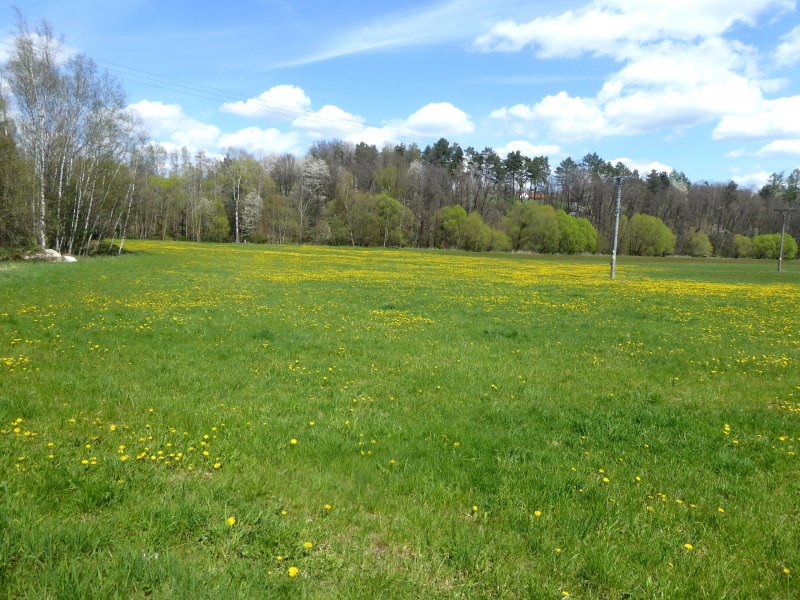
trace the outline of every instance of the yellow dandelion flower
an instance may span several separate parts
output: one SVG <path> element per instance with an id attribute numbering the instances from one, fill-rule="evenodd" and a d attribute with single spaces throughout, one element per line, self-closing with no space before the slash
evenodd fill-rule
<path id="1" fill-rule="evenodd" d="M 303 545 L 304 548 L 309 550 L 313 548 L 313 543 L 310 541 L 306 541 Z"/>
<path id="2" fill-rule="evenodd" d="M 542 512 L 539 510 L 537 510 L 533 513 L 536 518 L 540 518 L 542 516 Z"/>
<path id="3" fill-rule="evenodd" d="M 236 518 L 233 516 L 231 516 L 226 519 L 226 522 L 228 526 L 232 526 L 236 524 Z"/>
<path id="4" fill-rule="evenodd" d="M 332 509 L 332 505 L 330 504 L 326 504 L 325 503 L 324 508 L 326 511 L 330 511 Z"/>
<path id="5" fill-rule="evenodd" d="M 684 544 L 684 548 L 688 551 L 690 551 L 694 549 L 693 545 L 689 543 L 685 543 L 687 544 Z"/>
<path id="6" fill-rule="evenodd" d="M 784 567 L 783 569 L 783 573 L 786 575 L 788 575 L 792 572 L 791 571 L 788 567 Z"/>
<path id="7" fill-rule="evenodd" d="M 291 438 L 290 443 L 292 445 L 296 445 L 298 442 L 296 438 Z"/>
<path id="8" fill-rule="evenodd" d="M 299 573 L 299 569 L 294 566 L 292 566 L 288 568 L 288 576 L 292 578 L 296 577 Z"/>

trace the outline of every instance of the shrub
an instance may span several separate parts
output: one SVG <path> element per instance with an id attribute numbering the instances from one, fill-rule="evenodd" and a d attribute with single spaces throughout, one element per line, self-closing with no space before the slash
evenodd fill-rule
<path id="1" fill-rule="evenodd" d="M 674 253 L 676 237 L 669 227 L 665 225 L 662 220 L 654 216 L 643 214 L 636 214 L 627 222 L 622 247 L 627 249 L 627 254 L 645 256 L 662 256 Z"/>
<path id="2" fill-rule="evenodd" d="M 756 258 L 777 259 L 780 252 L 781 235 L 776 233 L 774 234 L 763 234 L 752 237 L 752 250 L 751 257 Z M 784 240 L 783 259 L 793 259 L 797 256 L 798 246 L 796 240 L 790 235 L 785 235 Z"/>
<path id="3" fill-rule="evenodd" d="M 710 256 L 713 252 L 713 247 L 707 234 L 701 230 L 689 230 L 683 242 L 682 253 L 689 256 L 698 257 L 705 257 Z"/>

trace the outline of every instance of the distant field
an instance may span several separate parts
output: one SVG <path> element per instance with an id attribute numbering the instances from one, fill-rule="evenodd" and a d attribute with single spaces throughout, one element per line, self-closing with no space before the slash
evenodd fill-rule
<path id="1" fill-rule="evenodd" d="M 800 266 L 792 260 L 779 275 L 773 262 L 620 258 L 617 281 L 609 282 L 607 258 L 461 254 L 423 251 L 130 242 L 131 255 L 70 263 L 0 265 L 0 595 L 11 598 L 727 598 L 791 598 L 800 591 Z"/>

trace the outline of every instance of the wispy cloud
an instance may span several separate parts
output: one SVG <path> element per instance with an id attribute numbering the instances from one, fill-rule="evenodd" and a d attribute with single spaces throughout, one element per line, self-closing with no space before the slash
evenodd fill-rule
<path id="1" fill-rule="evenodd" d="M 304 65 L 360 53 L 394 48 L 429 45 L 473 38 L 486 30 L 487 23 L 492 23 L 520 8 L 521 3 L 510 0 L 496 0 L 490 3 L 483 0 L 446 0 L 420 9 L 397 12 L 367 23 L 361 24 L 336 36 L 308 55 L 273 65 L 277 68 Z"/>

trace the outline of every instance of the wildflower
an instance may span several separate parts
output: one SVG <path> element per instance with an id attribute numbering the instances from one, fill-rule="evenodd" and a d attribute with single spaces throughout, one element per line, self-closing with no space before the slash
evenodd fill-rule
<path id="1" fill-rule="evenodd" d="M 293 438 L 290 440 L 290 444 L 292 445 L 296 445 L 298 443 L 297 439 Z"/>
<path id="2" fill-rule="evenodd" d="M 317 424 L 313 421 L 311 421 L 308 423 L 309 427 L 313 427 Z"/>
<path id="3" fill-rule="evenodd" d="M 228 526 L 232 526 L 236 524 L 236 518 L 233 516 L 231 516 L 226 519 L 226 522 Z"/>
<path id="4" fill-rule="evenodd" d="M 559 554 L 563 551 L 562 550 L 560 547 L 556 547 L 555 549 L 555 553 L 558 554 Z"/>
<path id="5" fill-rule="evenodd" d="M 684 544 L 684 548 L 688 551 L 690 551 L 694 549 L 693 545 L 689 543 L 685 543 L 687 544 Z"/>
<path id="6" fill-rule="evenodd" d="M 325 503 L 324 508 L 326 511 L 330 511 L 332 509 L 332 505 L 330 504 L 326 504 Z"/>
<path id="7" fill-rule="evenodd" d="M 279 555 L 275 557 L 278 562 L 282 562 L 284 559 L 284 557 L 282 555 Z"/>
<path id="8" fill-rule="evenodd" d="M 542 516 L 542 512 L 539 510 L 537 510 L 533 513 L 536 518 L 538 518 Z"/>
<path id="9" fill-rule="evenodd" d="M 791 571 L 788 567 L 784 567 L 783 570 L 783 574 L 788 575 L 792 572 Z"/>
<path id="10" fill-rule="evenodd" d="M 218 463 L 214 463 L 213 467 L 215 470 L 219 470 L 221 467 L 221 463 L 217 462 Z"/>
<path id="11" fill-rule="evenodd" d="M 477 513 L 479 509 L 480 508 L 476 505 L 473 505 L 472 507 L 472 511 L 473 513 Z"/>
<path id="12" fill-rule="evenodd" d="M 313 547 L 313 543 L 310 541 L 306 541 L 305 543 L 304 541 L 303 547 L 308 550 L 312 549 Z"/>
<path id="13" fill-rule="evenodd" d="M 299 573 L 299 569 L 295 566 L 291 566 L 288 570 L 288 576 L 292 578 L 296 577 Z"/>
<path id="14" fill-rule="evenodd" d="M 604 484 L 608 484 L 610 481 L 608 477 L 604 477 L 603 476 L 602 481 Z"/>
<path id="15" fill-rule="evenodd" d="M 721 507 L 720 507 L 717 509 L 720 514 L 725 513 L 725 509 Z"/>

